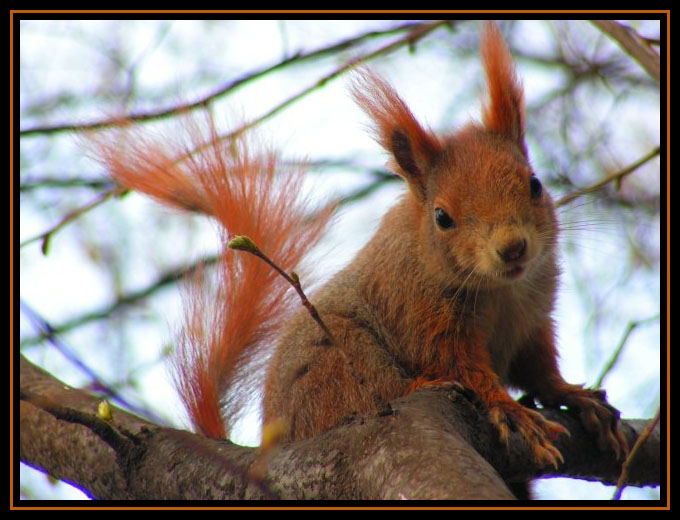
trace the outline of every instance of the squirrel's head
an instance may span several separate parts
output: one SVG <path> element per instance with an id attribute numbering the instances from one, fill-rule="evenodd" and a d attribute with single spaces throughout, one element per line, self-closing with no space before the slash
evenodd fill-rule
<path id="1" fill-rule="evenodd" d="M 472 123 L 452 135 L 438 137 L 431 130 L 420 125 L 404 102 L 387 82 L 369 70 L 360 70 L 353 88 L 354 97 L 373 120 L 377 139 L 390 155 L 390 167 L 408 182 L 412 199 L 420 214 L 420 231 L 427 261 L 462 283 L 473 283 L 477 286 L 497 286 L 522 279 L 554 249 L 557 230 L 552 201 L 531 169 L 524 139 L 525 122 L 523 90 L 515 75 L 511 56 L 496 25 L 488 22 L 482 38 L 481 52 L 487 79 L 488 97 L 482 112 L 482 124 Z"/>

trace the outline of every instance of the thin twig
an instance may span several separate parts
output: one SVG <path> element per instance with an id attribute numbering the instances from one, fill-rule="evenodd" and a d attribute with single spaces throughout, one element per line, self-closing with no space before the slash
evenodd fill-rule
<path id="1" fill-rule="evenodd" d="M 124 118 L 106 119 L 89 123 L 68 123 L 53 125 L 42 125 L 20 131 L 19 136 L 26 137 L 72 131 L 97 130 L 116 126 L 120 126 L 121 122 L 141 122 L 157 120 L 188 112 L 195 109 L 206 107 L 216 100 L 247 84 L 252 82 L 268 74 L 292 64 L 320 57 L 354 47 L 358 44 L 367 39 L 387 35 L 393 33 L 420 27 L 421 23 L 408 22 L 398 26 L 380 31 L 370 31 L 306 53 L 297 53 L 272 65 L 249 72 L 231 81 L 193 102 L 154 111 L 132 114 Z"/>
<path id="2" fill-rule="evenodd" d="M 620 182 L 622 178 L 628 175 L 640 167 L 660 154 L 660 147 L 657 147 L 634 163 L 627 167 L 615 173 L 610 175 L 590 186 L 579 190 L 563 197 L 556 202 L 555 206 L 559 207 L 585 194 L 593 192 L 599 189 L 613 181 Z"/>
<path id="3" fill-rule="evenodd" d="M 27 239 L 20 243 L 20 248 L 39 240 L 43 240 L 41 248 L 43 254 L 47 254 L 50 240 L 53 234 L 87 211 L 101 204 L 113 196 L 119 195 L 125 191 L 123 188 L 116 186 L 105 191 L 97 196 L 90 202 L 81 207 L 69 212 L 58 222 L 54 226 L 34 237 Z"/>
<path id="4" fill-rule="evenodd" d="M 158 291 L 169 284 L 174 283 L 188 276 L 196 270 L 198 265 L 205 266 L 217 263 L 220 259 L 219 255 L 206 258 L 194 264 L 177 269 L 171 271 L 162 275 L 161 277 L 142 289 L 123 295 L 114 302 L 101 309 L 95 310 L 62 323 L 51 327 L 52 334 L 60 334 L 76 328 L 91 322 L 108 318 L 115 312 L 123 308 L 134 304 Z M 27 338 L 20 343 L 21 348 L 31 346 L 43 341 L 50 336 L 44 332 L 39 335 Z"/>
<path id="5" fill-rule="evenodd" d="M 226 134 L 220 136 L 220 140 L 227 140 L 232 139 L 267 120 L 285 108 L 312 92 L 324 86 L 330 81 L 360 64 L 381 55 L 387 54 L 405 45 L 413 46 L 416 42 L 427 34 L 439 27 L 448 23 L 448 20 L 443 20 L 420 25 L 406 35 L 390 43 L 362 56 L 353 59 L 319 79 L 313 84 L 304 89 L 285 100 L 257 118 Z M 200 147 L 191 153 L 200 151 Z M 214 143 L 210 143 L 205 146 L 211 146 Z"/>
<path id="6" fill-rule="evenodd" d="M 621 47 L 644 68 L 646 72 L 658 82 L 660 82 L 660 58 L 659 53 L 652 48 L 631 28 L 623 25 L 613 20 L 590 20 L 595 25 L 602 31 L 618 42 Z"/>
<path id="7" fill-rule="evenodd" d="M 628 471 L 641 446 L 647 441 L 658 424 L 660 420 L 660 408 L 658 408 L 654 418 L 649 422 L 637 439 L 634 445 L 623 464 L 622 469 L 617 484 L 614 496 L 611 498 L 614 500 L 619 500 L 628 477 Z"/>
<path id="8" fill-rule="evenodd" d="M 264 122 L 297 101 L 318 89 L 324 87 L 327 83 L 360 64 L 382 55 L 387 54 L 405 45 L 413 46 L 416 42 L 430 32 L 443 25 L 448 24 L 449 20 L 442 20 L 420 25 L 406 35 L 392 42 L 369 53 L 351 60 L 327 74 L 309 86 L 288 98 L 258 117 L 225 134 L 219 136 L 216 141 L 227 141 L 237 138 L 247 131 Z M 194 154 L 202 152 L 206 148 L 215 145 L 215 139 L 199 146 L 185 155 L 177 158 L 177 163 Z"/>
<path id="9" fill-rule="evenodd" d="M 59 338 L 55 330 L 45 318 L 40 315 L 30 306 L 25 302 L 20 300 L 20 307 L 34 327 L 40 331 L 53 347 L 57 349 L 62 355 L 90 378 L 91 382 L 90 386 L 96 390 L 134 413 L 147 418 L 159 425 L 164 425 L 165 421 L 149 410 L 135 405 L 128 401 L 108 384 L 90 367 L 79 358 L 71 347 Z"/>
<path id="10" fill-rule="evenodd" d="M 347 70 L 365 61 L 390 52 L 406 44 L 411 45 L 430 32 L 448 22 L 444 20 L 419 25 L 406 35 L 374 51 L 354 59 L 318 80 L 314 84 L 289 98 L 259 117 L 224 135 L 219 137 L 219 140 L 233 139 L 248 130 L 270 118 L 285 108 L 311 92 L 321 87 Z M 20 248 L 37 240 L 43 240 L 43 252 L 46 252 L 52 234 L 79 215 L 107 199 L 113 194 L 119 193 L 120 188 L 115 188 L 101 195 L 93 202 L 67 215 L 52 228 L 21 243 Z M 181 112 L 199 106 L 205 106 L 217 96 L 223 94 L 241 84 L 265 73 L 264 70 L 233 82 L 227 87 L 197 103 L 176 107 L 171 111 L 166 111 L 162 115 Z M 111 126 L 111 120 L 103 123 L 97 123 L 93 125 L 81 125 L 79 129 L 90 129 Z M 160 113 L 152 116 L 145 115 L 129 117 L 125 121 L 144 120 L 150 118 L 158 118 Z M 204 147 L 215 146 L 214 140 L 212 140 L 190 152 L 189 155 L 200 152 Z M 187 156 L 177 157 L 177 162 L 183 161 Z M 282 62 L 273 67 L 277 68 L 282 66 Z M 271 72 L 268 68 L 265 72 Z M 333 48 L 337 48 L 337 43 Z"/>
<path id="11" fill-rule="evenodd" d="M 327 336 L 333 345 L 339 348 L 339 344 L 319 314 L 317 310 L 308 299 L 301 287 L 300 281 L 298 276 L 295 272 L 287 273 L 258 248 L 256 244 L 248 236 L 240 235 L 232 238 L 228 244 L 228 247 L 235 250 L 245 251 L 259 258 L 269 265 L 278 273 L 295 289 L 299 296 L 302 303 L 316 322 Z"/>
<path id="12" fill-rule="evenodd" d="M 660 315 L 656 315 L 642 320 L 633 321 L 629 322 L 623 335 L 617 347 L 612 354 L 609 360 L 594 384 L 595 389 L 601 387 L 604 379 L 614 366 L 618 360 L 623 349 L 632 331 L 639 326 L 659 319 Z"/>
<path id="13" fill-rule="evenodd" d="M 112 180 L 108 179 L 76 178 L 72 178 L 62 179 L 54 177 L 47 177 L 43 178 L 35 178 L 31 181 L 23 182 L 19 187 L 20 192 L 27 192 L 44 188 L 57 188 L 62 189 L 77 188 L 88 188 L 96 190 L 106 190 L 111 189 L 116 185 Z"/>
<path id="14" fill-rule="evenodd" d="M 227 245 L 229 248 L 250 253 L 259 258 L 269 265 L 278 273 L 290 284 L 291 284 L 298 294 L 302 303 L 330 341 L 330 345 L 335 348 L 338 353 L 342 358 L 350 374 L 360 386 L 364 384 L 364 380 L 354 369 L 352 361 L 342 347 L 323 320 L 315 307 L 308 299 L 301 287 L 300 281 L 298 276 L 295 272 L 287 273 L 261 251 L 253 241 L 248 237 L 244 235 L 239 235 L 232 238 Z"/>

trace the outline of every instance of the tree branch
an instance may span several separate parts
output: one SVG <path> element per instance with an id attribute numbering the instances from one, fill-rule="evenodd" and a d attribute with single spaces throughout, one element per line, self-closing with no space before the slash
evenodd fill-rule
<path id="1" fill-rule="evenodd" d="M 20 458 L 25 462 L 83 489 L 90 497 L 102 499 L 213 499 L 230 500 L 253 499 L 469 499 L 484 500 L 513 498 L 503 481 L 519 481 L 538 476 L 572 476 L 615 483 L 621 469 L 613 454 L 601 454 L 570 412 L 545 409 L 545 416 L 566 426 L 572 434 L 555 442 L 566 460 L 559 470 L 534 468 L 529 450 L 515 433 L 509 451 L 500 446 L 495 430 L 460 389 L 424 389 L 399 400 L 378 416 L 353 416 L 336 428 L 307 441 L 277 447 L 271 455 L 263 480 L 250 473 L 258 462 L 258 450 L 154 425 L 116 408 L 111 422 L 97 417 L 97 399 L 79 390 L 70 388 L 21 357 Z M 660 444 L 658 427 L 644 445 L 628 471 L 628 485 L 656 485 L 660 478 Z M 626 421 L 623 425 L 629 444 L 633 445 L 647 421 Z"/>
<path id="2" fill-rule="evenodd" d="M 195 101 L 152 111 L 132 114 L 125 118 L 126 121 L 145 122 L 176 116 L 191 110 L 206 107 L 218 99 L 245 85 L 292 64 L 299 64 L 311 59 L 319 58 L 352 48 L 368 39 L 400 32 L 407 31 L 415 33 L 424 23 L 407 22 L 384 30 L 367 32 L 305 53 L 299 52 L 272 65 L 251 71 L 217 88 L 208 94 Z M 42 125 L 29 128 L 20 131 L 19 136 L 25 137 L 75 131 L 98 130 L 120 125 L 121 118 L 108 118 L 102 120 L 86 123 L 66 123 L 51 125 Z"/>
<path id="3" fill-rule="evenodd" d="M 631 28 L 612 20 L 592 20 L 592 23 L 597 26 L 600 30 L 618 42 L 621 47 L 644 68 L 646 72 L 658 82 L 660 82 L 660 55 L 652 48 Z"/>
<path id="4" fill-rule="evenodd" d="M 641 166 L 658 156 L 660 153 L 660 147 L 656 147 L 643 157 L 639 159 L 632 164 L 617 172 L 609 175 L 603 179 L 590 186 L 580 189 L 557 200 L 555 204 L 556 207 L 560 207 L 585 194 L 594 192 L 598 190 L 611 182 L 620 183 L 622 179 L 636 170 Z"/>

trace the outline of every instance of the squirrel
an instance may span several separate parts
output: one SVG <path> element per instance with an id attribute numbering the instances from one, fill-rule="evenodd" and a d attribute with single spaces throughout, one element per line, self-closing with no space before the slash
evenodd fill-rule
<path id="1" fill-rule="evenodd" d="M 324 209 L 310 217 L 309 205 L 298 194 L 305 172 L 280 162 L 277 155 L 242 139 L 221 140 L 211 119 L 187 118 L 187 139 L 170 143 L 152 140 L 134 125 L 122 129 L 121 139 L 94 138 L 94 152 L 121 186 L 148 194 L 164 203 L 213 216 L 221 226 L 224 249 L 218 267 L 217 295 L 208 297 L 198 284 L 192 291 L 175 361 L 178 387 L 195 427 L 207 436 L 224 437 L 243 404 L 239 399 L 244 373 L 267 362 L 263 396 L 263 424 L 284 423 L 283 442 L 307 439 L 329 429 L 353 413 L 378 412 L 384 404 L 425 386 L 457 382 L 476 395 L 504 443 L 515 429 L 528 444 L 537 465 L 558 464 L 563 458 L 552 442 L 567 429 L 514 400 L 505 387 L 523 390 L 546 406 L 564 406 L 576 410 L 602 450 L 613 449 L 618 458 L 628 450 L 619 426 L 619 412 L 606 402 L 604 391 L 567 383 L 560 374 L 552 315 L 560 271 L 557 264 L 558 223 L 551 197 L 531 168 L 525 137 L 524 94 L 509 51 L 496 24 L 488 22 L 481 37 L 481 54 L 489 95 L 483 106 L 481 123 L 471 122 L 455 132 L 439 135 L 420 124 L 390 84 L 366 67 L 356 71 L 351 89 L 354 99 L 372 120 L 377 141 L 390 156 L 389 167 L 407 182 L 406 193 L 384 216 L 378 230 L 353 261 L 316 292 L 311 299 L 329 331 L 325 331 L 293 301 L 288 284 L 262 259 L 225 247 L 237 235 L 245 235 L 286 273 L 295 268 L 327 227 L 331 212 Z"/>

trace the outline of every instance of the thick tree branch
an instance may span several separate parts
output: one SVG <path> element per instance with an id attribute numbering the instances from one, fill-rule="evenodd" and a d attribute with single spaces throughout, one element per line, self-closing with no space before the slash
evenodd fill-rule
<path id="1" fill-rule="evenodd" d="M 263 480 L 257 476 L 264 460 L 257 450 L 180 431 L 156 426 L 115 408 L 112 422 L 97 417 L 97 399 L 79 390 L 69 388 L 21 357 L 20 454 L 22 461 L 82 488 L 90 497 L 104 499 L 230 499 L 512 499 L 504 481 L 519 481 L 539 475 L 572 476 L 614 483 L 621 467 L 612 455 L 600 453 L 583 431 L 575 417 L 565 411 L 546 410 L 546 416 L 567 426 L 572 435 L 555 443 L 565 457 L 565 464 L 557 470 L 533 468 L 529 452 L 519 438 L 513 440 L 510 451 L 500 446 L 492 428 L 464 393 L 456 389 L 425 389 L 398 400 L 377 417 L 353 416 L 339 427 L 309 441 L 279 446 L 268 456 Z M 660 479 L 660 442 L 657 428 L 629 470 L 629 485 L 656 485 Z M 625 421 L 624 431 L 631 446 L 647 421 Z"/>

